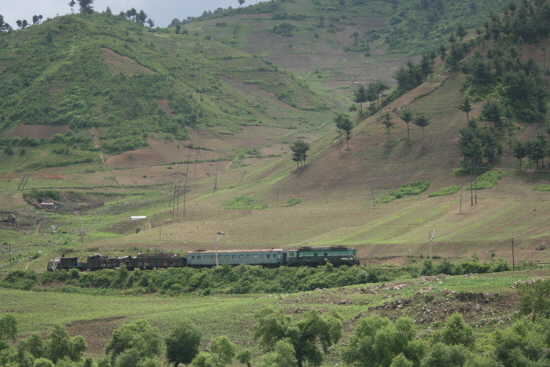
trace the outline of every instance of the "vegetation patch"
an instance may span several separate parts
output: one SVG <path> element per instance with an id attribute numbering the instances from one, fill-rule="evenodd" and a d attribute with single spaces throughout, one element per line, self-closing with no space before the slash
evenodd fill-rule
<path id="1" fill-rule="evenodd" d="M 257 210 L 266 209 L 268 205 L 260 203 L 255 203 L 253 199 L 249 197 L 245 196 L 241 196 L 228 201 L 223 204 L 224 209 L 239 210 L 248 210 L 252 209 Z"/>
<path id="2" fill-rule="evenodd" d="M 550 191 L 550 184 L 537 184 L 533 189 L 533 190 L 538 191 Z"/>
<path id="3" fill-rule="evenodd" d="M 500 171 L 494 170 L 492 171 L 488 171 L 483 174 L 475 180 L 473 184 L 468 187 L 467 190 L 472 190 L 472 188 L 476 190 L 485 189 L 491 189 L 497 184 L 499 180 L 508 175 L 508 171 Z"/>
<path id="4" fill-rule="evenodd" d="M 428 198 L 429 197 L 433 197 L 449 195 L 453 194 L 459 191 L 460 190 L 460 186 L 451 186 L 449 187 L 443 188 L 440 190 L 436 192 L 429 194 Z"/>
<path id="5" fill-rule="evenodd" d="M 294 206 L 302 202 L 301 198 L 293 198 L 287 201 L 287 202 L 283 204 L 283 207 L 287 207 Z"/>
<path id="6" fill-rule="evenodd" d="M 396 199 L 398 199 L 406 195 L 417 195 L 427 190 L 431 182 L 422 180 L 420 181 L 416 181 L 404 184 L 400 188 L 396 190 L 376 201 L 376 202 L 381 203 L 385 203 L 390 202 Z"/>

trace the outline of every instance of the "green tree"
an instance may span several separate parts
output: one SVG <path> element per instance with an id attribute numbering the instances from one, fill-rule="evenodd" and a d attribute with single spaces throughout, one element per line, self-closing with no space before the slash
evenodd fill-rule
<path id="1" fill-rule="evenodd" d="M 293 346 L 289 339 L 281 339 L 275 344 L 274 351 L 268 353 L 263 356 L 258 366 L 259 367 L 295 367 L 298 362 L 295 356 L 296 354 Z"/>
<path id="2" fill-rule="evenodd" d="M 220 361 L 226 365 L 232 364 L 234 358 L 236 353 L 236 348 L 234 343 L 232 343 L 228 337 L 223 335 L 221 336 L 215 337 L 212 341 L 210 348 L 211 352 L 217 354 Z"/>
<path id="3" fill-rule="evenodd" d="M 500 365 L 506 367 L 529 366 L 543 366 L 546 364 L 538 364 L 537 361 L 547 361 L 546 353 L 548 349 L 547 332 L 550 326 L 548 320 L 542 319 L 535 323 L 529 320 L 523 319 L 515 322 L 512 326 L 502 330 L 497 330 L 493 336 L 494 353 Z"/>
<path id="4" fill-rule="evenodd" d="M 94 12 L 93 8 L 92 4 L 93 5 L 94 0 L 78 0 L 79 6 L 80 8 L 80 12 L 84 14 L 91 14 Z"/>
<path id="5" fill-rule="evenodd" d="M 469 348 L 473 347 L 475 342 L 475 338 L 473 333 L 473 329 L 464 322 L 462 315 L 463 314 L 455 313 L 447 319 L 445 327 L 433 334 L 433 340 L 447 345 L 462 345 Z"/>
<path id="6" fill-rule="evenodd" d="M 424 143 L 424 127 L 430 125 L 432 121 L 423 113 L 419 113 L 413 118 L 413 122 L 416 126 L 421 127 L 422 131 L 422 140 Z"/>
<path id="7" fill-rule="evenodd" d="M 269 351 L 272 351 L 277 342 L 286 338 L 294 349 L 297 366 L 302 367 L 306 362 L 313 366 L 320 366 L 323 359 L 323 353 L 327 352 L 329 347 L 337 343 L 341 337 L 342 322 L 338 314 L 334 313 L 330 315 L 322 315 L 315 309 L 306 312 L 301 320 L 295 322 L 280 309 L 264 308 L 255 314 L 254 318 L 258 321 L 254 326 L 254 338 L 259 340 L 260 345 Z"/>
<path id="8" fill-rule="evenodd" d="M 469 114 L 472 110 L 472 106 L 470 100 L 468 96 L 465 96 L 465 97 L 462 104 L 458 106 L 458 109 L 466 113 L 467 117 L 467 122 L 469 119 Z"/>
<path id="9" fill-rule="evenodd" d="M 71 13 L 75 14 L 74 13 L 74 7 L 76 4 L 75 0 L 71 0 L 68 4 L 71 8 Z"/>
<path id="10" fill-rule="evenodd" d="M 165 339 L 166 349 L 166 357 L 169 363 L 174 363 L 176 367 L 181 363 L 186 365 L 190 364 L 199 352 L 199 349 L 201 337 L 201 331 L 190 320 L 186 319 L 178 323 L 169 336 Z"/>
<path id="11" fill-rule="evenodd" d="M 482 109 L 481 115 L 484 120 L 490 122 L 488 123 L 493 123 L 496 128 L 502 128 L 502 109 L 500 103 L 496 100 L 491 98 L 487 100 Z"/>
<path id="12" fill-rule="evenodd" d="M 45 346 L 45 356 L 55 363 L 59 360 L 67 357 L 73 361 L 80 361 L 83 352 L 87 350 L 87 345 L 85 339 L 81 336 L 70 337 L 64 325 L 56 324 L 49 336 Z"/>
<path id="13" fill-rule="evenodd" d="M 35 358 L 42 358 L 45 354 L 45 347 L 44 342 L 42 338 L 39 334 L 35 333 L 27 338 L 20 341 L 18 346 L 18 350 L 22 353 L 27 352 L 31 354 Z"/>
<path id="14" fill-rule="evenodd" d="M 445 66 L 446 59 L 447 55 L 447 48 L 442 43 L 439 48 L 438 50 L 440 58 L 443 62 L 443 66 Z"/>
<path id="15" fill-rule="evenodd" d="M 290 147 L 291 151 L 292 149 L 293 155 L 292 159 L 297 163 L 298 168 L 300 164 L 305 165 L 305 164 L 307 157 L 307 152 L 310 148 L 308 143 L 307 143 L 302 140 L 298 140 Z"/>
<path id="16" fill-rule="evenodd" d="M 147 14 L 142 10 L 140 10 L 140 12 L 136 14 L 135 18 L 136 22 L 143 25 L 146 22 L 147 18 Z"/>
<path id="17" fill-rule="evenodd" d="M 112 361 L 115 366 L 126 366 L 137 361 L 152 358 L 161 354 L 162 340 L 158 329 L 153 327 L 146 320 L 141 320 L 134 323 L 124 325 L 118 329 L 114 331 L 106 346 L 106 354 L 110 356 Z"/>
<path id="18" fill-rule="evenodd" d="M 392 120 L 391 116 L 390 116 L 389 112 L 386 112 L 382 117 L 384 118 L 381 120 L 382 124 L 386 127 L 387 131 L 387 134 L 390 135 L 390 129 L 393 128 L 394 128 L 395 124 Z"/>
<path id="19" fill-rule="evenodd" d="M 0 320 L 0 340 L 11 340 L 15 341 L 17 334 L 17 321 L 14 316 L 10 315 L 4 315 Z"/>
<path id="20" fill-rule="evenodd" d="M 364 114 L 363 113 L 362 104 L 368 101 L 369 101 L 369 96 L 367 93 L 367 87 L 366 89 L 364 85 L 361 85 L 357 91 L 353 96 L 352 99 L 353 102 L 361 104 L 360 105 L 360 115 Z"/>
<path id="21" fill-rule="evenodd" d="M 413 119 L 413 112 L 409 109 L 405 108 L 399 115 L 399 117 L 406 123 L 407 129 L 407 139 L 410 140 L 410 133 L 409 124 Z"/>
<path id="22" fill-rule="evenodd" d="M 242 7 L 242 6 L 245 2 L 245 0 L 238 0 L 239 5 Z"/>
<path id="23" fill-rule="evenodd" d="M 463 367 L 469 359 L 470 355 L 469 351 L 463 345 L 446 345 L 442 343 L 436 343 L 430 350 L 422 362 L 422 367 L 439 367 L 443 366 L 448 367 Z"/>
<path id="24" fill-rule="evenodd" d="M 466 34 L 467 34 L 462 24 L 460 22 L 457 27 L 456 34 L 460 41 L 461 43 Z"/>
<path id="25" fill-rule="evenodd" d="M 236 345 L 231 342 L 227 336 L 218 336 L 212 340 L 211 346 L 210 348 L 211 352 L 200 352 L 192 362 L 193 366 L 198 367 L 223 367 L 231 364 L 235 355 Z"/>
<path id="26" fill-rule="evenodd" d="M 252 352 L 248 349 L 247 349 L 240 351 L 236 356 L 236 358 L 240 363 L 245 364 L 248 366 L 246 367 L 251 367 L 252 356 Z"/>
<path id="27" fill-rule="evenodd" d="M 387 318 L 376 316 L 372 316 L 361 319 L 343 352 L 344 361 L 349 364 L 357 364 L 362 367 L 386 367 L 391 365 L 393 360 L 401 354 L 408 360 L 418 365 L 424 353 L 424 348 L 422 342 L 415 340 L 416 332 L 412 319 L 405 317 L 398 318 L 394 323 Z"/>
<path id="28" fill-rule="evenodd" d="M 346 116 L 341 114 L 339 114 L 334 118 L 334 122 L 336 123 L 337 128 L 341 131 L 345 132 L 346 137 L 347 149 L 348 151 L 349 149 L 349 141 L 351 138 L 351 131 L 353 128 L 353 124 L 350 119 Z"/>
<path id="29" fill-rule="evenodd" d="M 403 353 L 401 353 L 393 359 L 391 364 L 390 367 L 414 367 L 414 363 L 406 358 Z"/>
<path id="30" fill-rule="evenodd" d="M 534 320 L 541 317 L 550 318 L 550 280 L 538 280 L 531 284 L 522 286 L 521 291 L 520 289 L 521 295 L 520 310 L 523 315 L 529 315 Z"/>

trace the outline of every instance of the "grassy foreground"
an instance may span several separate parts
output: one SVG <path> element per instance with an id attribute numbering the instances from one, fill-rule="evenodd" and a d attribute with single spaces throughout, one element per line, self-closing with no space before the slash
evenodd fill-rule
<path id="1" fill-rule="evenodd" d="M 519 298 L 517 290 L 512 288 L 513 283 L 550 275 L 550 269 L 517 272 L 510 272 L 465 276 L 439 276 L 414 278 L 404 277 L 391 282 L 318 290 L 296 294 L 274 295 L 215 295 L 200 297 L 195 295 L 169 296 L 98 296 L 52 292 L 33 292 L 0 289 L 0 314 L 9 313 L 18 320 L 20 337 L 24 337 L 34 332 L 40 332 L 44 335 L 57 323 L 65 324 L 71 335 L 84 335 L 90 347 L 88 353 L 95 357 L 103 355 L 105 344 L 113 331 L 123 324 L 139 320 L 146 320 L 160 329 L 163 335 L 167 335 L 176 321 L 185 318 L 191 319 L 202 331 L 204 345 L 215 336 L 226 335 L 241 348 L 251 348 L 259 355 L 259 351 L 252 337 L 253 314 L 266 304 L 283 308 L 286 313 L 299 318 L 303 312 L 314 308 L 322 312 L 336 310 L 342 315 L 345 327 L 344 337 L 340 343 L 346 343 L 350 333 L 361 317 L 376 314 L 389 317 L 393 320 L 401 316 L 410 316 L 422 333 L 429 327 L 443 321 L 454 312 L 461 312 L 469 325 L 477 327 L 478 341 L 481 345 L 487 342 L 483 333 L 493 331 L 497 325 L 508 324 L 516 313 Z M 332 359 L 337 357 L 337 347 L 332 353 Z"/>

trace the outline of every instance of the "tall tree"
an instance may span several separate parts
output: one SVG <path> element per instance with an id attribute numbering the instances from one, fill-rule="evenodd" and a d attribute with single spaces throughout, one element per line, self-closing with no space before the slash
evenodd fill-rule
<path id="1" fill-rule="evenodd" d="M 43 18 L 42 15 L 33 15 L 32 19 L 33 23 L 33 25 L 41 24 L 40 23 L 41 19 Z"/>
<path id="2" fill-rule="evenodd" d="M 293 321 L 289 316 L 285 315 L 282 309 L 265 308 L 254 314 L 257 322 L 254 326 L 254 338 L 259 340 L 261 346 L 270 351 L 276 346 L 278 341 L 284 340 L 288 340 L 294 349 L 298 367 L 303 367 L 304 363 L 314 366 L 321 366 L 323 359 L 323 353 L 327 353 L 329 347 L 337 343 L 340 339 L 343 325 L 341 319 L 338 314 L 334 313 L 330 315 L 320 315 L 316 308 L 305 313 L 302 319 L 298 321 Z"/>
<path id="3" fill-rule="evenodd" d="M 140 10 L 135 16 L 135 21 L 140 24 L 144 25 L 147 19 L 147 14 L 142 10 Z"/>
<path id="4" fill-rule="evenodd" d="M 310 148 L 308 143 L 307 143 L 302 140 L 298 140 L 290 147 L 291 151 L 292 149 L 293 155 L 292 159 L 297 163 L 298 168 L 300 164 L 305 165 L 306 160 L 307 156 L 307 152 Z"/>
<path id="5" fill-rule="evenodd" d="M 67 357 L 76 362 L 81 359 L 83 352 L 87 350 L 87 344 L 82 336 L 76 336 L 71 338 L 68 333 L 65 326 L 57 323 L 50 334 L 45 347 L 45 353 L 46 357 L 55 363 L 59 360 Z"/>
<path id="6" fill-rule="evenodd" d="M 502 109 L 500 103 L 495 99 L 491 98 L 487 100 L 482 109 L 482 113 L 481 114 L 483 119 L 488 122 L 493 124 L 495 127 L 500 129 L 502 126 Z"/>
<path id="7" fill-rule="evenodd" d="M 407 128 L 407 137 L 410 141 L 410 133 L 409 124 L 413 119 L 413 113 L 409 108 L 408 110 L 407 108 L 403 110 L 399 116 L 406 124 Z"/>
<path id="8" fill-rule="evenodd" d="M 424 353 L 423 343 L 414 339 L 416 335 L 416 331 L 412 319 L 405 317 L 398 318 L 393 324 L 389 319 L 378 316 L 372 316 L 361 319 L 343 352 L 344 361 L 351 365 L 357 364 L 362 367 L 369 367 L 390 366 L 393 360 L 402 353 L 406 359 L 418 365 Z"/>
<path id="9" fill-rule="evenodd" d="M 469 119 L 469 114 L 472 110 L 472 108 L 470 100 L 468 96 L 466 95 L 464 99 L 462 104 L 458 106 L 458 109 L 466 113 L 467 117 L 467 122 Z"/>
<path id="10" fill-rule="evenodd" d="M 242 6 L 245 2 L 245 0 L 238 0 L 239 5 L 242 7 Z"/>
<path id="11" fill-rule="evenodd" d="M 385 124 L 385 126 L 387 130 L 387 134 L 390 135 L 390 129 L 393 128 L 394 128 L 395 124 L 392 120 L 391 116 L 388 111 L 382 116 L 383 118 L 381 121 L 384 126 Z"/>
<path id="12" fill-rule="evenodd" d="M 190 320 L 186 319 L 176 324 L 175 327 L 170 334 L 165 340 L 166 348 L 166 357 L 169 363 L 174 363 L 175 367 L 180 363 L 187 365 L 190 364 L 199 352 L 201 333 L 199 329 Z"/>
<path id="13" fill-rule="evenodd" d="M 361 85 L 357 91 L 353 96 L 352 99 L 353 102 L 361 104 L 360 105 L 360 115 L 363 115 L 362 104 L 368 101 L 367 88 L 366 89 L 364 85 Z"/>
<path id="14" fill-rule="evenodd" d="M 117 365 L 129 365 L 161 354 L 162 339 L 157 328 L 151 327 L 148 321 L 140 320 L 134 323 L 124 325 L 114 331 L 106 346 L 106 354 L 110 356 L 112 361 Z"/>
<path id="15" fill-rule="evenodd" d="M 11 340 L 15 341 L 17 334 L 17 320 L 11 315 L 4 315 L 0 320 L 0 340 Z"/>
<path id="16" fill-rule="evenodd" d="M 84 14 L 91 14 L 94 12 L 93 8 L 92 4 L 93 5 L 94 0 L 78 0 L 79 6 L 80 8 L 80 12 Z"/>
<path id="17" fill-rule="evenodd" d="M 461 43 L 466 34 L 467 34 L 465 30 L 463 25 L 460 22 L 457 27 L 456 33 Z"/>
<path id="18" fill-rule="evenodd" d="M 353 128 L 353 124 L 350 119 L 346 116 L 341 114 L 339 114 L 334 118 L 334 122 L 336 123 L 337 128 L 341 131 L 345 132 L 346 137 L 347 149 L 348 151 L 349 149 L 349 141 L 351 138 L 351 131 Z"/>
<path id="19" fill-rule="evenodd" d="M 527 152 L 525 149 L 525 147 L 521 141 L 517 140 L 516 140 L 514 144 L 512 146 L 512 153 L 515 159 L 516 158 L 519 162 L 519 169 L 521 169 L 521 162 L 523 158 L 527 157 Z"/>
<path id="20" fill-rule="evenodd" d="M 75 0 L 71 0 L 68 4 L 71 8 L 71 13 L 75 14 L 74 13 L 74 7 L 76 4 Z"/>
<path id="21" fill-rule="evenodd" d="M 422 139 L 424 143 L 424 127 L 428 126 L 432 121 L 423 113 L 419 113 L 413 118 L 413 122 L 416 126 L 421 127 L 422 131 Z"/>
<path id="22" fill-rule="evenodd" d="M 223 335 L 213 338 L 210 348 L 211 352 L 200 352 L 192 363 L 194 367 L 223 367 L 232 364 L 236 348 L 235 344 L 230 341 L 228 337 Z"/>

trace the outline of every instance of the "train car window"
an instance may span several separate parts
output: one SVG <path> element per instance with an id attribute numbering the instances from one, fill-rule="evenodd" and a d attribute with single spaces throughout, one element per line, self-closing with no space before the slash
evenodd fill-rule
<path id="1" fill-rule="evenodd" d="M 317 252 L 316 254 L 315 252 L 313 256 L 317 256 Z"/>
<path id="2" fill-rule="evenodd" d="M 255 259 L 258 259 L 258 255 L 253 255 L 254 260 Z"/>
<path id="3" fill-rule="evenodd" d="M 232 255 L 232 259 L 236 259 L 236 255 Z"/>
<path id="4" fill-rule="evenodd" d="M 261 254 L 261 259 L 264 259 L 264 254 Z"/>
<path id="5" fill-rule="evenodd" d="M 250 259 L 250 255 L 246 255 L 246 259 Z"/>
<path id="6" fill-rule="evenodd" d="M 229 259 L 230 258 L 228 254 L 227 256 L 226 254 L 225 259 Z"/>
<path id="7" fill-rule="evenodd" d="M 211 259 L 215 259 L 215 256 L 213 255 L 211 255 Z"/>
<path id="8" fill-rule="evenodd" d="M 243 255 L 239 255 L 239 259 L 244 259 L 244 256 Z"/>
<path id="9" fill-rule="evenodd" d="M 195 258 L 194 254 L 192 257 L 192 260 L 196 259 Z"/>
<path id="10" fill-rule="evenodd" d="M 324 256 L 328 256 L 328 253 L 324 253 Z"/>

